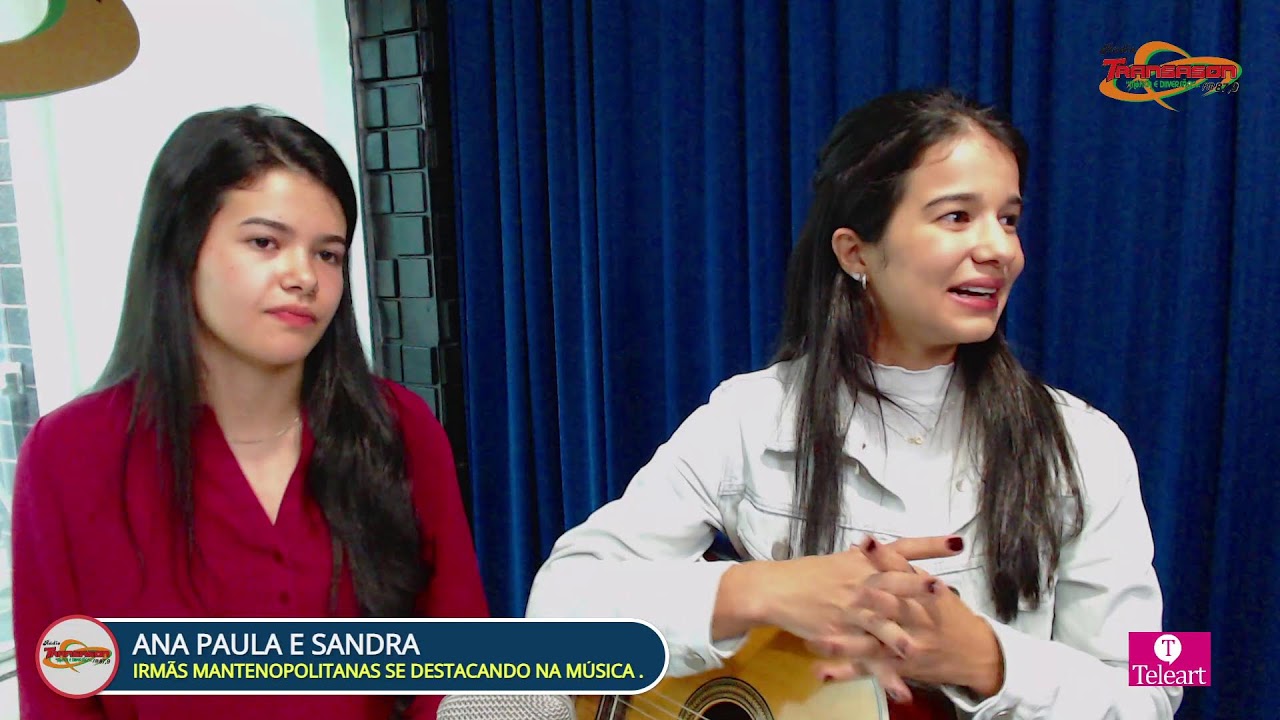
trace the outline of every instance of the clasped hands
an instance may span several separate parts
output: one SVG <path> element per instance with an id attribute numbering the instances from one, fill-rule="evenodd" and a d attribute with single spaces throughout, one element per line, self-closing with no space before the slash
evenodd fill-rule
<path id="1" fill-rule="evenodd" d="M 814 670 L 826 681 L 874 675 L 892 701 L 909 702 L 912 694 L 904 679 L 963 687 L 980 698 L 996 694 L 1003 682 L 1003 662 L 998 642 L 988 623 L 969 609 L 942 581 L 911 566 L 910 561 L 952 556 L 964 549 L 961 537 L 905 538 L 885 545 L 869 537 L 860 545 L 839 553 L 761 564 L 770 567 L 771 623 L 805 640 L 810 650 L 821 658 Z"/>

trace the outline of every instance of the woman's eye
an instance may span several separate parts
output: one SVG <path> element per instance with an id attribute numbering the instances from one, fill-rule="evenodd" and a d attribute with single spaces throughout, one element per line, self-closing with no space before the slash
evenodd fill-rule
<path id="1" fill-rule="evenodd" d="M 969 221 L 970 217 L 968 212 L 964 211 L 957 211 L 945 214 L 942 219 L 951 222 L 963 223 Z"/>
<path id="2" fill-rule="evenodd" d="M 256 248 L 263 249 L 269 249 L 274 243 L 273 239 L 262 237 L 255 238 L 251 241 Z"/>

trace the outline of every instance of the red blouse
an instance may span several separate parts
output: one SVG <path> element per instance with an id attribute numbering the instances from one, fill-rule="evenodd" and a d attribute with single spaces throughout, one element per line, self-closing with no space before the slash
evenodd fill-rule
<path id="1" fill-rule="evenodd" d="M 358 607 L 349 571 L 340 577 L 338 611 L 330 612 L 331 537 L 323 515 L 303 488 L 314 441 L 304 417 L 301 459 L 287 487 L 276 522 L 272 524 L 240 469 L 211 409 L 205 408 L 193 436 L 196 546 L 200 552 L 192 572 L 186 572 L 183 545 L 174 542 L 174 518 L 156 472 L 164 466 L 152 435 L 135 434 L 125 471 L 125 438 L 133 387 L 127 383 L 74 400 L 41 419 L 27 437 L 18 460 L 13 513 L 13 601 L 21 716 L 43 720 L 55 718 L 225 720 L 236 718 L 388 718 L 393 698 L 386 696 L 103 696 L 82 700 L 63 699 L 45 686 L 34 663 L 39 636 L 54 620 L 73 613 L 99 617 L 355 617 Z M 470 532 L 458 489 L 451 449 L 443 429 L 420 397 L 393 382 L 382 381 L 404 438 L 414 503 L 423 527 L 422 554 L 434 569 L 433 580 L 417 601 L 417 614 L 430 617 L 488 617 L 488 611 Z M 440 697 L 420 696 L 412 707 L 413 718 L 434 718 Z"/>

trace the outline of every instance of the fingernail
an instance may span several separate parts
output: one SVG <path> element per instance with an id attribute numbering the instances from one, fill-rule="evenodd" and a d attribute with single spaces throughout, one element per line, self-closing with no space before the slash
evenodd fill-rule
<path id="1" fill-rule="evenodd" d="M 929 593 L 934 594 L 938 593 L 938 580 L 932 580 L 928 582 L 927 588 Z"/>
<path id="2" fill-rule="evenodd" d="M 891 699 L 895 702 L 900 703 L 904 701 L 904 696 L 899 690 L 890 688 L 887 692 Z"/>
<path id="3" fill-rule="evenodd" d="M 909 643 L 905 640 L 899 642 L 896 646 L 896 651 L 898 655 L 904 659 L 906 659 L 910 651 L 911 647 Z"/>
<path id="4" fill-rule="evenodd" d="M 825 683 L 831 682 L 835 678 L 832 674 L 824 672 L 821 677 L 822 681 Z"/>
<path id="5" fill-rule="evenodd" d="M 964 546 L 963 538 L 956 536 L 947 539 L 947 545 L 949 549 L 955 552 L 960 552 Z"/>
<path id="6" fill-rule="evenodd" d="M 875 550 L 877 546 L 877 544 L 873 537 L 867 540 L 866 551 L 871 552 Z"/>

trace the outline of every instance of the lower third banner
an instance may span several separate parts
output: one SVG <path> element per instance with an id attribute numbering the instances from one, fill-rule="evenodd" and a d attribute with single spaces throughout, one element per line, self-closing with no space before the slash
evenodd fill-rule
<path id="1" fill-rule="evenodd" d="M 669 659 L 667 643 L 652 625 L 636 620 L 536 620 L 514 619 L 468 620 L 414 619 L 389 620 L 219 619 L 100 619 L 74 615 L 51 624 L 37 648 L 40 670 L 51 690 L 72 698 L 102 694 L 372 694 L 555 693 L 575 695 L 625 695 L 642 693 L 656 685 L 666 671 Z"/>

